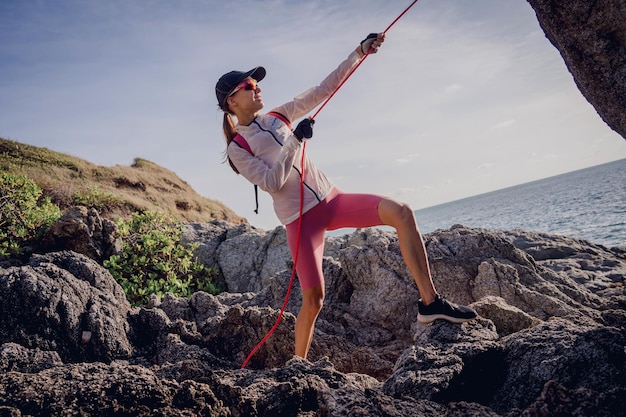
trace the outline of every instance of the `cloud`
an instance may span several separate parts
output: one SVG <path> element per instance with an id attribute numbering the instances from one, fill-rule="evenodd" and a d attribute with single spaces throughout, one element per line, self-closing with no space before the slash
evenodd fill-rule
<path id="1" fill-rule="evenodd" d="M 453 94 L 457 92 L 462 89 L 462 86 L 459 84 L 453 84 L 446 86 L 444 91 L 445 91 L 446 94 Z"/>
<path id="2" fill-rule="evenodd" d="M 516 122 L 516 120 L 512 119 L 508 120 L 506 120 L 498 123 L 490 127 L 491 130 L 501 129 L 504 128 L 514 125 Z"/>
<path id="3" fill-rule="evenodd" d="M 399 158 L 395 160 L 395 163 L 401 165 L 407 164 L 411 162 L 411 159 L 409 158 Z"/>

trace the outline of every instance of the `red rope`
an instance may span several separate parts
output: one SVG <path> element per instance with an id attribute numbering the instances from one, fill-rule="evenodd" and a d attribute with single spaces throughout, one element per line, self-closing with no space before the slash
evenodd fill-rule
<path id="1" fill-rule="evenodd" d="M 335 89 L 331 94 L 323 103 L 314 114 L 310 119 L 315 119 L 321 111 L 339 90 L 358 68 L 364 61 L 373 51 L 373 48 L 370 48 L 367 52 L 352 69 Z M 408 12 L 408 10 L 416 4 L 418 0 L 414 0 L 383 32 L 385 35 L 389 29 L 403 16 Z"/>
<path id="2" fill-rule="evenodd" d="M 299 215 L 297 233 L 296 248 L 294 256 L 294 262 L 288 287 L 286 295 L 282 306 L 276 321 L 271 329 L 250 353 L 243 363 L 240 369 L 244 369 L 252 357 L 271 335 L 279 325 L 287 305 L 294 280 L 300 245 L 299 246 L 302 222 L 303 208 L 304 192 L 305 160 L 306 141 L 303 141 L 303 146 L 300 166 L 301 170 L 300 187 L 300 200 Z"/>
<path id="3" fill-rule="evenodd" d="M 386 33 L 391 27 L 407 13 L 409 9 L 410 9 L 416 4 L 418 0 L 414 0 L 397 18 L 387 27 L 383 33 Z"/>
<path id="4" fill-rule="evenodd" d="M 276 321 L 271 329 L 255 347 L 250 353 L 242 364 L 241 369 L 244 369 L 253 356 L 267 340 L 279 325 L 287 305 L 294 280 L 299 251 L 299 247 L 303 210 L 304 186 L 304 181 L 305 171 L 304 167 L 305 157 L 306 141 L 303 141 L 303 146 L 301 160 L 300 195 L 300 208 L 297 232 L 296 249 L 294 256 L 294 262 L 290 279 L 286 295 L 282 306 Z M 346 76 L 330 95 L 310 118 L 314 119 L 363 62 L 372 52 L 374 48 L 370 48 L 367 52 Z M 418 0 L 414 0 L 384 31 L 385 34 Z"/>

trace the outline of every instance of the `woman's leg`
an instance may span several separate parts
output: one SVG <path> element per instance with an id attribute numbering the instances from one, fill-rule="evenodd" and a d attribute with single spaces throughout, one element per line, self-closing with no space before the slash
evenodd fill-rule
<path id="1" fill-rule="evenodd" d="M 313 338 L 315 322 L 322 308 L 324 297 L 324 283 L 322 265 L 325 229 L 324 224 L 324 201 L 303 216 L 300 233 L 300 241 L 298 241 L 298 220 L 286 225 L 288 243 L 295 262 L 302 293 L 302 305 L 296 319 L 295 330 L 295 355 L 306 359 Z"/>
<path id="2" fill-rule="evenodd" d="M 312 342 L 315 322 L 323 304 L 324 294 L 324 287 L 320 285 L 302 291 L 302 304 L 301 309 L 297 317 L 295 327 L 295 355 L 306 359 Z"/>
<path id="3" fill-rule="evenodd" d="M 416 283 L 424 304 L 428 305 L 435 300 L 436 292 L 431 276 L 426 250 L 420 233 L 418 229 L 412 208 L 408 205 L 385 197 L 368 194 L 349 194 L 341 193 L 328 203 L 333 215 L 328 227 L 329 230 L 342 227 L 367 227 L 379 225 L 389 225 L 396 229 L 402 256 Z"/>
<path id="4" fill-rule="evenodd" d="M 412 208 L 406 204 L 397 202 L 389 198 L 385 198 L 378 204 L 378 213 L 381 220 L 384 224 L 394 227 L 397 232 L 400 248 L 404 261 L 411 272 L 416 283 L 424 304 L 427 305 L 433 302 L 437 294 L 432 280 L 425 246 L 417 225 Z"/>
<path id="5" fill-rule="evenodd" d="M 442 319 L 457 323 L 461 323 L 476 318 L 476 312 L 470 308 L 454 304 L 437 294 L 432 279 L 425 246 L 417 225 L 412 208 L 407 204 L 397 202 L 391 199 L 375 195 L 361 194 L 345 194 L 341 193 L 328 203 L 332 214 L 332 219 L 327 226 L 329 230 L 341 227 L 367 227 L 385 224 L 394 227 L 397 232 L 399 244 L 403 258 L 417 285 L 421 298 L 418 302 L 418 322 L 429 323 L 437 319 Z"/>

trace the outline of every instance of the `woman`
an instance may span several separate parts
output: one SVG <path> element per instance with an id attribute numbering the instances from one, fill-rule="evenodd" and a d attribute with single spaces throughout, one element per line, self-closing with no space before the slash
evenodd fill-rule
<path id="1" fill-rule="evenodd" d="M 227 146 L 227 157 L 234 170 L 272 196 L 276 214 L 286 228 L 288 241 L 292 256 L 296 252 L 300 201 L 300 163 L 302 152 L 302 141 L 312 137 L 313 120 L 305 118 L 292 131 L 290 123 L 306 115 L 326 99 L 367 52 L 375 53 L 386 37 L 382 34 L 370 34 L 319 86 L 310 89 L 266 114 L 261 113 L 264 105 L 258 83 L 266 76 L 264 67 L 257 67 L 247 72 L 232 71 L 222 76 L 215 87 L 218 104 L 224 113 L 224 130 Z M 305 180 L 300 243 L 296 268 L 302 291 L 302 305 L 295 324 L 295 355 L 306 358 L 312 341 L 315 321 L 321 309 L 324 297 L 324 283 L 322 264 L 325 231 L 346 227 L 361 228 L 388 224 L 396 229 L 402 255 L 417 285 L 421 298 L 418 302 L 418 322 L 429 323 L 439 318 L 460 324 L 476 317 L 476 312 L 471 308 L 454 304 L 437 294 L 431 276 L 425 247 L 410 206 L 382 196 L 365 194 L 349 194 L 341 191 L 305 156 L 304 166 Z"/>

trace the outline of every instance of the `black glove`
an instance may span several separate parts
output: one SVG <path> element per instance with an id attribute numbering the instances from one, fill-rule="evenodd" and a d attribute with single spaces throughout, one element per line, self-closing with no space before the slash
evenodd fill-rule
<path id="1" fill-rule="evenodd" d="M 377 33 L 370 33 L 360 44 L 363 55 L 367 54 L 368 52 L 371 48 L 374 41 L 378 37 Z"/>
<path id="2" fill-rule="evenodd" d="M 310 139 L 313 135 L 313 124 L 315 123 L 315 119 L 307 118 L 300 121 L 296 127 L 293 132 L 297 139 L 301 141 L 304 139 Z"/>

